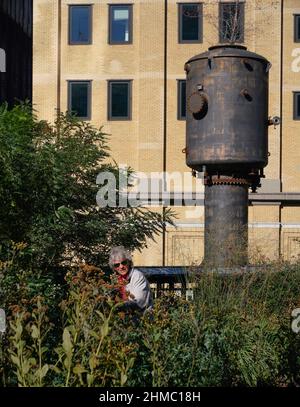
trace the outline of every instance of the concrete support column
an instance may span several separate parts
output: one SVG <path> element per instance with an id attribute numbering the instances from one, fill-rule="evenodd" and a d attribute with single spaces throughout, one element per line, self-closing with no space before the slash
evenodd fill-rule
<path id="1" fill-rule="evenodd" d="M 212 267 L 221 268 L 240 266 L 246 265 L 248 260 L 248 185 L 213 184 L 205 186 L 205 253 L 203 265 Z"/>

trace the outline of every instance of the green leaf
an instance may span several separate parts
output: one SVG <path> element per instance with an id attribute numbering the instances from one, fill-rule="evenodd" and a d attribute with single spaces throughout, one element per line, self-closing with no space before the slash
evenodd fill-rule
<path id="1" fill-rule="evenodd" d="M 73 369 L 73 373 L 76 374 L 81 374 L 87 372 L 87 370 L 81 365 L 80 364 L 76 365 Z"/>
<path id="2" fill-rule="evenodd" d="M 30 364 L 29 360 L 25 360 L 23 363 L 22 368 L 23 374 L 26 375 L 27 375 L 27 374 L 30 370 L 31 366 L 31 362 Z"/>
<path id="3" fill-rule="evenodd" d="M 37 339 L 39 336 L 39 331 L 36 325 L 32 325 L 31 330 L 32 330 L 31 335 L 33 339 Z"/>
<path id="4" fill-rule="evenodd" d="M 92 385 L 94 380 L 94 376 L 90 374 L 87 374 L 87 382 L 88 386 L 91 386 Z"/>
<path id="5" fill-rule="evenodd" d="M 122 372 L 121 373 L 121 381 L 120 385 L 123 386 L 124 386 L 127 381 L 127 375 Z"/>
<path id="6" fill-rule="evenodd" d="M 66 354 L 69 356 L 72 354 L 73 348 L 73 347 L 69 330 L 67 329 L 69 328 L 65 328 L 63 334 L 63 349 L 64 349 Z"/>
<path id="7" fill-rule="evenodd" d="M 105 320 L 105 317 L 103 313 L 98 310 L 96 310 L 96 313 L 100 316 L 102 320 Z"/>
<path id="8" fill-rule="evenodd" d="M 89 366 L 91 370 L 94 370 L 98 365 L 98 361 L 96 355 L 93 354 L 90 358 L 89 361 Z"/>
<path id="9" fill-rule="evenodd" d="M 98 340 L 99 340 L 99 334 L 92 330 L 90 330 L 89 333 L 91 336 Z"/>
<path id="10" fill-rule="evenodd" d="M 41 374 L 40 372 L 42 378 L 44 378 L 46 375 L 49 369 L 49 365 L 47 364 L 46 364 L 42 367 L 41 372 Z"/>
<path id="11" fill-rule="evenodd" d="M 127 365 L 127 369 L 129 369 L 133 367 L 135 361 L 135 357 L 134 357 L 130 358 L 130 359 Z"/>
<path id="12" fill-rule="evenodd" d="M 56 373 L 59 374 L 61 373 L 61 371 L 58 367 L 54 365 L 51 365 L 48 367 Z"/>
<path id="13" fill-rule="evenodd" d="M 104 337 L 108 335 L 109 331 L 109 322 L 106 318 L 106 320 L 104 320 L 103 325 L 101 327 L 101 336 Z"/>
<path id="14" fill-rule="evenodd" d="M 20 362 L 18 357 L 14 355 L 11 355 L 11 359 L 13 363 L 19 367 L 20 367 Z"/>

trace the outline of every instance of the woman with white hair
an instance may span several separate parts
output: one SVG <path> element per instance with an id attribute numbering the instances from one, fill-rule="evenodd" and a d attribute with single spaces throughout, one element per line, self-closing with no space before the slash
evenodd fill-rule
<path id="1" fill-rule="evenodd" d="M 122 246 L 117 246 L 112 248 L 110 252 L 109 263 L 110 268 L 117 274 L 120 285 L 121 286 L 120 291 L 121 296 L 124 301 L 123 308 L 128 309 L 138 309 L 142 311 L 152 308 L 152 297 L 149 283 L 143 273 L 139 270 L 133 267 L 132 257 L 128 250 L 127 250 Z"/>

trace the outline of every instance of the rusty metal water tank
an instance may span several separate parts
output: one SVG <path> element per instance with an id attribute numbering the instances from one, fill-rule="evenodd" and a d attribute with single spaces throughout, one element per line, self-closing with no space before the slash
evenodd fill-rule
<path id="1" fill-rule="evenodd" d="M 196 170 L 201 171 L 203 165 L 208 172 L 238 170 L 247 173 L 254 169 L 261 169 L 267 165 L 268 159 L 268 72 L 271 65 L 265 58 L 255 53 L 247 51 L 246 47 L 237 45 L 219 46 L 210 47 L 208 51 L 195 56 L 187 61 L 185 68 L 187 74 L 186 89 L 187 107 L 186 126 L 186 159 L 187 165 Z"/>
<path id="2" fill-rule="evenodd" d="M 271 65 L 263 56 L 247 51 L 246 47 L 235 45 L 218 45 L 211 48 L 206 52 L 193 57 L 184 65 L 187 75 L 186 88 L 187 113 L 186 118 L 186 164 L 195 170 L 204 172 L 205 196 L 205 251 L 202 265 L 221 270 L 248 265 L 248 190 L 251 186 L 253 193 L 260 185 L 260 179 L 263 175 L 263 168 L 268 164 L 268 127 L 271 123 L 278 124 L 278 118 L 268 119 L 268 73 Z"/>

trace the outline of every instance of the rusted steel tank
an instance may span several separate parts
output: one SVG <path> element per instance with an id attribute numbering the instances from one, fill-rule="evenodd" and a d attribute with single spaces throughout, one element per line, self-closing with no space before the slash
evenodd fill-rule
<path id="1" fill-rule="evenodd" d="M 201 170 L 203 165 L 210 170 L 239 169 L 247 171 L 253 168 L 259 169 L 268 165 L 268 72 L 271 64 L 263 57 L 257 54 L 247 51 L 246 47 L 240 46 L 213 46 L 207 51 L 192 58 L 184 65 L 187 74 L 186 89 L 187 105 L 186 138 L 186 155 L 187 165 L 196 170 Z"/>
<path id="2" fill-rule="evenodd" d="M 186 163 L 194 170 L 204 172 L 205 192 L 205 253 L 203 265 L 219 268 L 227 268 L 246 265 L 248 260 L 247 250 L 248 244 L 248 189 L 256 190 L 263 175 L 263 168 L 268 164 L 268 124 L 276 122 L 268 120 L 268 75 L 271 64 L 263 56 L 247 51 L 246 47 L 234 45 L 220 45 L 209 48 L 207 52 L 195 56 L 184 64 L 187 76 L 186 87 L 187 113 L 186 118 Z"/>

